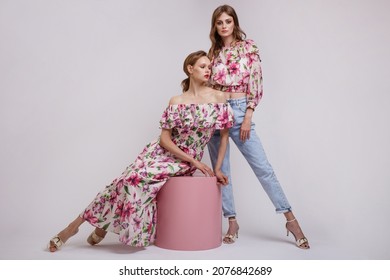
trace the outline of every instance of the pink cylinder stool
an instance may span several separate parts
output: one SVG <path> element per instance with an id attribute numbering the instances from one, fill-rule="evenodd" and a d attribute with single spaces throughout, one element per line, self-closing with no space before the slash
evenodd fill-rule
<path id="1" fill-rule="evenodd" d="M 186 250 L 190 251 L 211 249 L 221 246 L 222 239 L 221 234 L 222 230 L 221 189 L 217 184 L 216 177 L 196 177 L 185 176 L 181 177 L 172 177 L 167 182 L 160 190 L 157 196 L 157 220 L 155 245 L 162 248 L 176 250 Z"/>

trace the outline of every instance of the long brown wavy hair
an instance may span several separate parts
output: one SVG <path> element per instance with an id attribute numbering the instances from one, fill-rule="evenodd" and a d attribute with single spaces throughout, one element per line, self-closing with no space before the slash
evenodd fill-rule
<path id="1" fill-rule="evenodd" d="M 210 59 L 218 55 L 223 46 L 223 42 L 220 36 L 217 31 L 216 22 L 219 17 L 224 13 L 225 13 L 233 18 L 234 23 L 233 36 L 235 41 L 240 41 L 246 39 L 246 34 L 240 27 L 238 18 L 234 8 L 228 5 L 221 5 L 215 9 L 212 15 L 211 24 L 210 35 L 209 35 L 211 42 L 211 46 L 208 55 Z"/>
<path id="2" fill-rule="evenodd" d="M 184 92 L 186 92 L 189 88 L 190 83 L 190 79 L 189 78 L 190 74 L 188 71 L 188 65 L 194 66 L 193 65 L 202 57 L 207 57 L 207 53 L 205 51 L 201 50 L 199 50 L 188 55 L 184 61 L 183 66 L 183 71 L 186 73 L 187 77 L 188 78 L 184 79 L 181 83 L 183 93 Z"/>

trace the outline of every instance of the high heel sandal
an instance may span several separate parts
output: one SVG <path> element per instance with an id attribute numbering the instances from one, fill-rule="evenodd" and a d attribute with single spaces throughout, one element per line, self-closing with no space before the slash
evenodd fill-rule
<path id="1" fill-rule="evenodd" d="M 65 243 L 62 240 L 62 239 L 57 235 L 53 237 L 50 241 L 48 245 L 48 248 L 50 252 L 54 252 L 59 250 Z M 55 250 L 52 250 L 52 248 L 54 249 L 55 247 Z"/>
<path id="2" fill-rule="evenodd" d="M 292 231 L 288 229 L 288 223 L 290 223 L 296 221 L 295 217 L 293 220 L 290 220 L 286 222 L 287 237 L 288 236 L 290 231 L 293 235 L 295 239 L 296 246 L 302 249 L 308 249 L 310 248 L 309 243 L 306 237 L 305 236 L 301 237 L 303 238 L 297 239 L 295 235 Z"/>
<path id="3" fill-rule="evenodd" d="M 67 240 L 78 232 L 78 229 L 71 231 L 71 234 L 66 239 L 66 236 L 68 236 L 63 233 L 67 230 L 65 229 L 58 234 L 53 237 L 50 241 L 48 245 L 48 248 L 50 252 L 55 252 L 59 250 L 64 245 Z M 63 236 L 61 239 L 60 235 L 62 235 Z M 65 235 L 65 238 L 64 236 Z"/>
<path id="4" fill-rule="evenodd" d="M 90 245 L 94 246 L 92 245 L 97 245 L 99 243 L 103 240 L 105 236 L 102 237 L 102 236 L 97 235 L 95 231 L 97 230 L 95 229 L 89 236 L 87 239 L 87 241 Z"/>
<path id="5" fill-rule="evenodd" d="M 237 229 L 235 233 L 231 234 L 232 233 L 226 233 L 226 234 L 223 239 L 223 243 L 226 244 L 232 244 L 234 243 L 236 238 L 238 239 L 238 233 L 239 227 L 237 223 Z M 234 218 L 230 219 L 229 218 L 229 223 L 232 222 L 236 222 L 236 219 Z M 229 230 L 227 231 L 229 232 Z M 229 227 L 230 229 L 230 226 Z"/>

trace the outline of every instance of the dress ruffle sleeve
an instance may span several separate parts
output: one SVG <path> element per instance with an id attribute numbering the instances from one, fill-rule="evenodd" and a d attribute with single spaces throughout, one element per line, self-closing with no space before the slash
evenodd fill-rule
<path id="1" fill-rule="evenodd" d="M 229 104 L 227 103 L 210 103 L 208 104 L 183 104 L 169 105 L 164 111 L 160 120 L 160 128 L 163 129 L 184 128 L 189 127 L 222 129 L 231 127 L 233 124 L 233 114 Z"/>
<path id="2" fill-rule="evenodd" d="M 177 126 L 181 126 L 182 122 L 178 111 L 173 105 L 169 105 L 164 111 L 160 120 L 160 128 L 165 129 L 171 129 Z"/>

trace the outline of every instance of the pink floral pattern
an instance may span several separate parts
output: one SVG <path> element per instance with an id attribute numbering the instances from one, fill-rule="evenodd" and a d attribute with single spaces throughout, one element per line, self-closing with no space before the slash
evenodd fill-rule
<path id="1" fill-rule="evenodd" d="M 247 93 L 247 99 L 248 105 L 255 109 L 262 97 L 263 93 L 262 72 L 260 62 L 259 51 L 254 41 L 247 39 L 236 43 L 230 47 L 224 48 L 219 52 L 218 56 L 212 59 L 212 74 L 210 78 L 210 84 L 217 89 L 226 92 L 242 92 Z"/>
<path id="2" fill-rule="evenodd" d="M 147 246 L 154 242 L 157 218 L 155 197 L 160 189 L 171 176 L 190 176 L 196 171 L 190 164 L 179 159 L 159 145 L 159 139 L 149 143 L 132 164 L 128 166 L 124 172 L 103 190 L 99 193 L 81 215 L 84 219 L 94 226 L 119 234 L 119 240 L 127 245 L 136 246 Z M 229 105 L 225 103 L 212 103 L 208 104 L 187 104 L 169 105 L 163 113 L 160 123 L 160 128 L 172 129 L 172 141 L 181 149 L 198 160 L 202 159 L 204 148 L 216 129 L 230 128 L 233 124 L 233 113 Z"/>

